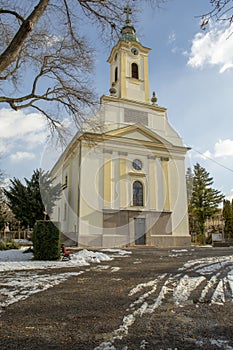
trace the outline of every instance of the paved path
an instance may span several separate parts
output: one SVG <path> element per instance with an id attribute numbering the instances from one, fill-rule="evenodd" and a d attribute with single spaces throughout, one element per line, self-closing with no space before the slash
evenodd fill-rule
<path id="1" fill-rule="evenodd" d="M 178 349 L 233 349 L 233 248 L 191 248 L 187 250 L 160 250 L 145 248 L 132 250 L 132 254 L 128 257 L 116 258 L 111 261 L 89 267 L 57 270 L 12 272 L 0 274 L 1 302 L 4 308 L 0 316 L 0 349 L 40 349 L 95 350 Z M 11 304 L 7 290 L 12 292 L 12 300 L 19 300 Z M 55 281 L 56 285 L 51 288 L 49 284 Z M 45 280 L 48 285 L 45 289 Z"/>

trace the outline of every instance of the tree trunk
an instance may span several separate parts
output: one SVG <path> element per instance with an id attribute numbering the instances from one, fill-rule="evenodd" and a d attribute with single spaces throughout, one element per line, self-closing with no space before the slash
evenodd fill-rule
<path id="1" fill-rule="evenodd" d="M 40 0 L 38 4 L 31 13 L 25 20 L 22 24 L 9 45 L 6 49 L 0 56 L 0 72 L 3 72 L 11 63 L 15 61 L 21 49 L 28 37 L 32 31 L 35 25 L 46 9 L 49 3 L 49 0 Z"/>

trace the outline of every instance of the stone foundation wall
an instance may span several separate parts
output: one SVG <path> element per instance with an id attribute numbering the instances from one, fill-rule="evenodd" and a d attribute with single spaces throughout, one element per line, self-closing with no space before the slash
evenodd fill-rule
<path id="1" fill-rule="evenodd" d="M 189 236 L 153 236 L 153 234 L 150 238 L 150 244 L 148 245 L 158 248 L 166 248 L 185 247 L 190 247 L 191 245 L 191 237 Z"/>

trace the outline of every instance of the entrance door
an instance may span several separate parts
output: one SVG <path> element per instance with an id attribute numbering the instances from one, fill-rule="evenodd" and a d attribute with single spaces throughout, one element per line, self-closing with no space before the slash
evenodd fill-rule
<path id="1" fill-rule="evenodd" d="M 134 225 L 135 241 L 135 245 L 145 245 L 146 243 L 145 226 L 145 219 L 143 218 L 135 218 L 134 221 Z"/>

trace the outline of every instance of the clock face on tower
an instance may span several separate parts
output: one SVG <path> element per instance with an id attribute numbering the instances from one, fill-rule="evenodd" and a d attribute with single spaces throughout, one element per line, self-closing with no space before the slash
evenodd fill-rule
<path id="1" fill-rule="evenodd" d="M 138 50 L 137 49 L 133 47 L 132 49 L 131 47 L 131 51 L 133 55 L 138 55 Z"/>

